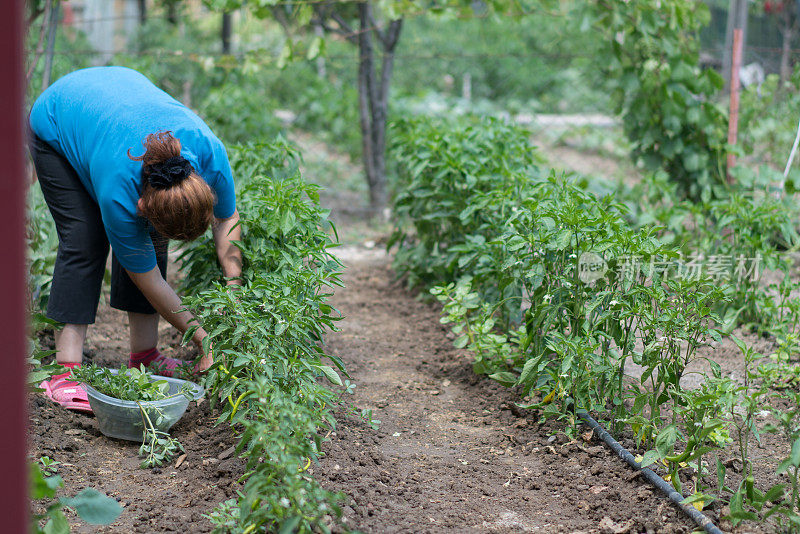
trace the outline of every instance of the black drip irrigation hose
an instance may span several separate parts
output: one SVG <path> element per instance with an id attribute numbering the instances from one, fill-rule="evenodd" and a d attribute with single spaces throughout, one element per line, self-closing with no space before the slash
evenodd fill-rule
<path id="1" fill-rule="evenodd" d="M 682 503 L 684 497 L 667 482 L 652 470 L 643 466 L 635 460 L 633 455 L 618 442 L 593 418 L 585 412 L 578 412 L 579 416 L 613 451 L 629 465 L 641 473 L 651 483 L 667 495 L 669 499 L 673 502 L 709 534 L 724 534 L 721 530 L 705 515 L 692 506 Z"/>

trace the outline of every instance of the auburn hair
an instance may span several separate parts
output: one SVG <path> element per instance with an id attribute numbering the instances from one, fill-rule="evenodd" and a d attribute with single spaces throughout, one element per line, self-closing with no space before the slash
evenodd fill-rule
<path id="1" fill-rule="evenodd" d="M 196 172 L 192 171 L 187 178 L 167 188 L 152 187 L 148 179 L 150 166 L 159 164 L 173 157 L 180 156 L 181 143 L 169 130 L 147 135 L 144 141 L 145 153 L 141 156 L 132 156 L 128 149 L 128 156 L 135 161 L 142 161 L 142 180 L 139 209 L 139 214 L 148 219 L 158 232 L 169 239 L 188 241 L 196 239 L 204 233 L 213 221 L 214 194 L 210 187 Z"/>

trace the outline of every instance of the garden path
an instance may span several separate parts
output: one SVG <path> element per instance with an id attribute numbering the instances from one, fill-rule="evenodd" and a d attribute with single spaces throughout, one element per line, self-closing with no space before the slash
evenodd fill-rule
<path id="1" fill-rule="evenodd" d="M 472 372 L 468 354 L 452 347 L 452 337 L 438 321 L 438 307 L 418 299 L 396 280 L 387 255 L 382 250 L 348 246 L 336 251 L 346 266 L 344 278 L 346 287 L 337 291 L 332 303 L 343 314 L 342 331 L 328 335 L 327 348 L 344 360 L 357 387 L 352 402 L 359 408 L 373 409 L 373 417 L 382 421 L 377 431 L 352 415 L 341 414 L 338 429 L 324 449 L 326 455 L 312 472 L 329 489 L 345 491 L 350 497 L 343 511 L 348 525 L 366 532 L 691 532 L 687 522 L 666 500 L 652 492 L 634 473 L 587 434 L 571 442 L 564 436 L 548 437 L 553 427 L 541 425 L 534 413 L 516 408 L 514 393 Z"/>

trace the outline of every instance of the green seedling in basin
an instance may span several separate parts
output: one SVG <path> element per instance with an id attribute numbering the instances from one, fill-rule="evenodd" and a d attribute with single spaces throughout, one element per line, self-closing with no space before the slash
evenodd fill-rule
<path id="1" fill-rule="evenodd" d="M 90 385 L 98 391 L 108 396 L 127 401 L 156 401 L 170 398 L 169 391 L 169 383 L 165 380 L 152 380 L 153 375 L 147 372 L 143 366 L 139 369 L 134 368 L 128 369 L 122 367 L 114 373 L 109 369 L 90 364 L 72 369 L 72 376 L 78 381 Z M 192 390 L 187 384 L 179 394 L 184 395 L 190 399 L 194 398 Z"/>
<path id="2" fill-rule="evenodd" d="M 138 453 L 143 459 L 140 465 L 144 468 L 151 468 L 160 466 L 167 462 L 184 448 L 179 441 L 157 428 L 161 423 L 164 415 L 159 408 L 148 403 L 183 395 L 191 400 L 193 396 L 192 388 L 186 384 L 179 393 L 169 395 L 169 383 L 165 380 L 153 380 L 152 375 L 145 370 L 143 366 L 139 369 L 129 369 L 121 368 L 115 372 L 92 364 L 71 370 L 76 380 L 90 385 L 101 393 L 122 400 L 136 402 L 142 415 L 143 431 L 143 442 Z"/>

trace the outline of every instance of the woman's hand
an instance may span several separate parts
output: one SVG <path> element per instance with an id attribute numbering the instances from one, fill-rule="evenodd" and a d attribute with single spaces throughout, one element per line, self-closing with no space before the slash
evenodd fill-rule
<path id="1" fill-rule="evenodd" d="M 160 272 L 157 267 L 145 273 L 128 273 L 133 281 L 159 314 L 180 331 L 185 332 L 192 326 L 197 324 L 192 314 L 183 308 L 180 298 L 161 276 Z M 208 353 L 204 354 L 194 368 L 195 372 L 204 372 L 213 365 L 213 348 L 209 345 Z M 203 341 L 207 334 L 203 328 L 196 328 L 192 340 L 202 353 L 203 349 Z"/>
<path id="2" fill-rule="evenodd" d="M 209 352 L 202 357 L 195 366 L 194 373 L 199 373 L 204 372 L 210 368 L 214 364 L 213 356 L 213 352 L 212 347 L 209 347 Z"/>

